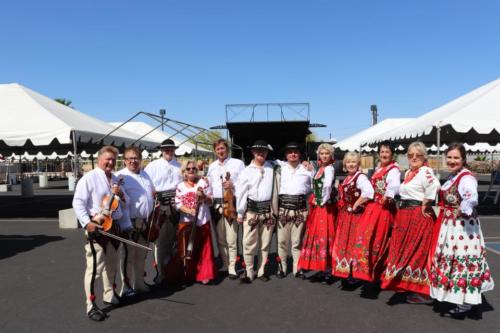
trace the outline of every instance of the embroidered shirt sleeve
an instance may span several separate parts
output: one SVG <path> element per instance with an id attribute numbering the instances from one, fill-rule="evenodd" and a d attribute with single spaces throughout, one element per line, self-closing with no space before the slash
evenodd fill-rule
<path id="1" fill-rule="evenodd" d="M 387 172 L 385 197 L 393 198 L 397 195 L 399 194 L 399 190 L 401 182 L 401 173 L 399 169 L 397 168 L 393 168 L 388 173 Z"/>
<path id="2" fill-rule="evenodd" d="M 334 170 L 332 166 L 329 166 L 325 168 L 324 173 L 324 178 L 322 190 L 322 198 L 321 205 L 323 206 L 330 198 L 332 190 L 332 185 L 334 177 Z"/>
<path id="3" fill-rule="evenodd" d="M 471 216 L 474 210 L 474 207 L 478 205 L 477 179 L 470 175 L 466 175 L 462 177 L 458 186 L 458 191 L 462 199 L 460 206 L 461 212 L 465 214 Z"/>
<path id="4" fill-rule="evenodd" d="M 371 183 L 368 179 L 366 175 L 362 174 L 358 176 L 356 183 L 357 188 L 361 191 L 361 197 L 371 199 L 373 199 L 374 195 L 374 191 L 373 187 Z"/>
<path id="5" fill-rule="evenodd" d="M 424 199 L 433 200 L 437 199 L 436 198 L 437 192 L 439 191 L 440 187 L 439 181 L 438 180 L 431 169 L 425 166 L 425 170 L 422 174 L 421 179 L 422 186 L 424 187 Z"/>

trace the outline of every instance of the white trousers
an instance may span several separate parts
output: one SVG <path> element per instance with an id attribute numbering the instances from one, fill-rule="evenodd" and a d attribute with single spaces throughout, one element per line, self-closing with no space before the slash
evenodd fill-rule
<path id="1" fill-rule="evenodd" d="M 288 273 L 287 272 L 287 260 L 290 246 L 291 244 L 291 251 L 293 259 L 293 274 L 297 273 L 297 266 L 301 251 L 301 247 L 304 223 L 297 224 L 298 226 L 291 222 L 284 224 L 284 226 L 280 223 L 278 223 L 277 228 L 278 249 L 278 254 L 281 259 L 284 274 Z"/>
<path id="2" fill-rule="evenodd" d="M 86 304 L 87 314 L 93 306 L 95 296 L 94 294 L 95 287 L 91 284 L 95 284 L 98 279 L 102 278 L 103 288 L 103 301 L 110 303 L 118 304 L 118 300 L 115 295 L 114 286 L 117 270 L 117 251 L 110 242 L 107 243 L 105 251 L 98 243 L 93 242 L 93 247 L 95 251 L 95 261 L 91 245 L 89 242 L 85 245 L 86 265 L 86 269 L 84 277 L 84 286 L 86 297 Z M 94 279 L 92 278 L 94 274 Z"/>
<path id="3" fill-rule="evenodd" d="M 221 214 L 216 226 L 217 242 L 219 251 L 223 264 L 222 270 L 228 270 L 228 273 L 231 274 L 236 275 L 236 269 L 235 269 L 237 254 L 238 246 L 237 242 L 238 232 L 238 223 L 234 220 L 231 225 L 230 225 L 225 217 Z M 217 212 L 221 212 L 222 208 L 220 206 L 216 208 Z"/>
<path id="4" fill-rule="evenodd" d="M 257 277 L 262 277 L 265 273 L 264 269 L 268 258 L 274 227 L 268 227 L 261 223 L 256 224 L 253 229 L 248 224 L 248 220 L 254 218 L 255 213 L 246 211 L 246 212 L 243 224 L 243 253 L 246 266 L 247 277 L 253 280 L 255 278 L 254 263 L 254 257 L 258 249 L 259 251 L 259 267 L 257 273 Z"/>

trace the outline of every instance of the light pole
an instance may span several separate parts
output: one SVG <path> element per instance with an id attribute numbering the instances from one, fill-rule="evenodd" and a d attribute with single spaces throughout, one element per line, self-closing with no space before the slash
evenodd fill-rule
<path id="1" fill-rule="evenodd" d="M 159 113 L 161 117 L 162 122 L 161 124 L 162 132 L 164 129 L 164 119 L 166 112 L 166 110 L 165 109 L 161 109 L 160 108 Z"/>

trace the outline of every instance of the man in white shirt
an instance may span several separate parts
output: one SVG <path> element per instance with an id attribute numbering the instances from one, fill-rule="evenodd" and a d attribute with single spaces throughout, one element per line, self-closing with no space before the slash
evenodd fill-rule
<path id="1" fill-rule="evenodd" d="M 235 194 L 235 187 L 234 185 L 237 181 L 240 174 L 245 168 L 244 163 L 238 159 L 228 157 L 229 148 L 227 142 L 223 139 L 218 139 L 213 145 L 217 160 L 210 164 L 207 175 L 213 194 L 214 201 L 213 218 L 216 228 L 217 242 L 219 251 L 223 265 L 222 271 L 227 271 L 230 279 L 237 279 L 236 267 L 238 223 L 235 223 L 236 215 L 232 216 L 224 216 L 224 194 L 227 190 Z M 235 202 L 230 203 L 234 206 Z"/>
<path id="2" fill-rule="evenodd" d="M 243 224 L 243 252 L 246 265 L 246 274 L 239 280 L 243 283 L 250 283 L 255 279 L 254 262 L 254 256 L 257 251 L 257 245 L 260 244 L 259 252 L 260 254 L 259 265 L 257 276 L 261 281 L 268 282 L 269 278 L 265 271 L 265 266 L 267 262 L 275 221 L 273 215 L 278 213 L 272 209 L 272 202 L 274 182 L 274 172 L 272 164 L 266 161 L 269 149 L 269 145 L 264 140 L 258 140 L 252 145 L 251 150 L 254 157 L 250 165 L 245 168 L 239 177 L 236 187 L 237 195 L 237 219 L 238 223 Z"/>
<path id="3" fill-rule="evenodd" d="M 311 186 L 312 172 L 307 170 L 300 162 L 300 154 L 299 145 L 294 142 L 290 142 L 285 147 L 285 154 L 287 162 L 278 162 L 280 166 L 279 179 L 279 212 L 277 228 L 278 252 L 278 272 L 277 277 L 282 278 L 286 276 L 287 272 L 287 266 L 288 250 L 291 242 L 291 249 L 293 260 L 293 274 L 299 276 L 297 265 L 300 255 L 304 223 L 306 219 L 307 213 L 306 197 L 311 191 Z"/>
<path id="4" fill-rule="evenodd" d="M 98 233 L 98 229 L 102 229 L 101 223 L 111 214 L 113 226 L 109 232 L 120 235 L 129 231 L 131 227 L 130 223 L 122 219 L 118 222 L 123 215 L 128 198 L 118 185 L 118 178 L 112 174 L 116 161 L 118 150 L 111 146 L 104 146 L 99 150 L 97 168 L 84 175 L 77 184 L 72 204 L 76 215 L 82 227 L 86 230 L 87 242 L 85 246 L 86 258 L 86 268 L 84 282 L 86 296 L 87 314 L 90 319 L 97 321 L 102 321 L 108 316 L 98 308 L 95 302 L 94 288 L 95 280 L 102 276 L 104 294 L 103 299 L 104 303 L 119 305 L 119 300 L 114 289 L 114 284 L 116 275 L 118 242 Z M 116 195 L 120 198 L 118 207 L 113 212 L 102 206 L 104 197 Z"/>
<path id="5" fill-rule="evenodd" d="M 158 285 L 164 281 L 164 267 L 168 262 L 172 256 L 176 233 L 176 226 L 178 223 L 178 214 L 175 208 L 175 196 L 177 185 L 183 181 L 180 163 L 175 159 L 175 150 L 177 147 L 172 139 L 165 139 L 160 146 L 162 154 L 160 158 L 148 164 L 144 170 L 149 176 L 153 183 L 156 193 L 157 199 L 160 204 L 160 215 L 158 221 L 158 225 L 160 229 L 158 239 L 156 240 L 154 252 L 157 270 L 157 274 L 155 281 Z"/>
<path id="6" fill-rule="evenodd" d="M 133 241 L 146 246 L 151 237 L 149 219 L 154 209 L 154 187 L 152 182 L 148 175 L 141 168 L 142 161 L 140 150 L 136 147 L 132 146 L 125 149 L 124 153 L 125 167 L 115 174 L 119 177 L 123 177 L 123 183 L 122 187 L 129 197 L 128 209 L 124 212 L 125 218 L 130 220 L 133 228 L 130 236 Z M 126 244 L 122 244 L 123 253 L 122 272 L 122 285 L 121 296 L 131 296 L 137 293 L 147 292 L 150 291 L 144 281 L 144 272 L 145 261 L 147 254 L 146 250 L 140 249 Z"/>

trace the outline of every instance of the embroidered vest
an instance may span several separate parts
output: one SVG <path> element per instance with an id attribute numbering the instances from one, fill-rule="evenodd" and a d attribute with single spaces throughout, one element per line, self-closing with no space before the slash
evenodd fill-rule
<path id="1" fill-rule="evenodd" d="M 399 169 L 398 166 L 393 163 L 392 163 L 387 166 L 383 168 L 378 169 L 372 176 L 370 180 L 375 192 L 374 197 L 374 201 L 379 202 L 385 195 L 387 183 L 386 181 L 389 171 L 396 168 Z"/>
<path id="2" fill-rule="evenodd" d="M 339 186 L 339 190 L 341 206 L 345 209 L 351 208 L 361 195 L 361 191 L 357 188 L 356 183 L 359 176 L 362 172 L 357 172 L 352 179 L 349 180 L 348 178 L 344 179 L 343 183 Z"/>
<path id="3" fill-rule="evenodd" d="M 473 175 L 469 171 L 465 171 L 460 174 L 453 182 L 449 188 L 445 190 L 440 190 L 440 206 L 444 209 L 446 217 L 448 217 L 452 214 L 456 216 L 462 200 L 458 188 L 459 184 L 462 177 L 468 175 Z"/>

